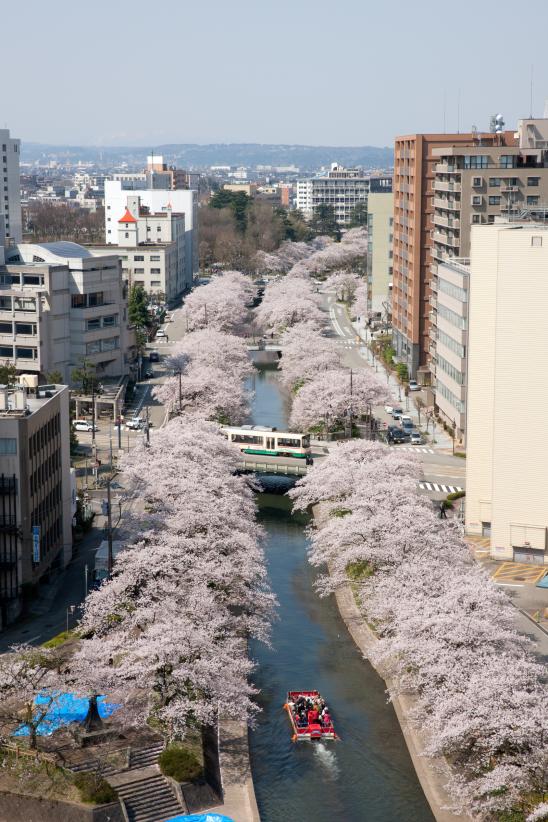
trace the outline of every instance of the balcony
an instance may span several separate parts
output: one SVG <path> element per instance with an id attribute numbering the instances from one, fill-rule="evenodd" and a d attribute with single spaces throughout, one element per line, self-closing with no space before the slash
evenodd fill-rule
<path id="1" fill-rule="evenodd" d="M 433 204 L 434 208 L 441 209 L 450 210 L 460 212 L 461 205 L 460 201 L 450 201 L 446 199 L 438 198 L 435 197 L 433 200 Z"/>
<path id="2" fill-rule="evenodd" d="M 435 165 L 435 172 L 442 174 L 455 173 L 459 173 L 460 169 L 455 166 L 445 162 L 442 162 Z"/>
<path id="3" fill-rule="evenodd" d="M 437 308 L 437 302 L 438 302 L 436 294 L 431 294 L 428 299 L 429 303 L 432 308 L 436 310 Z"/>
<path id="4" fill-rule="evenodd" d="M 433 236 L 434 242 L 454 248 L 458 248 L 460 245 L 460 238 L 434 231 Z"/>
<path id="5" fill-rule="evenodd" d="M 435 179 L 433 185 L 435 191 L 450 192 L 454 192 L 461 193 L 461 184 L 456 182 L 442 181 Z"/>
<path id="6" fill-rule="evenodd" d="M 434 215 L 433 220 L 434 224 L 450 228 L 456 229 L 460 229 L 460 219 L 453 217 L 450 215 Z"/>

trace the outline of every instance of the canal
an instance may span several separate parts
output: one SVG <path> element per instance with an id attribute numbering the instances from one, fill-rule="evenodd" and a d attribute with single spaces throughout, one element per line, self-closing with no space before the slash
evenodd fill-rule
<path id="1" fill-rule="evenodd" d="M 250 651 L 257 664 L 254 680 L 261 692 L 258 698 L 262 710 L 256 729 L 250 733 L 251 764 L 256 795 L 262 822 L 410 822 L 430 822 L 433 818 L 413 768 L 397 719 L 387 699 L 383 681 L 359 653 L 338 613 L 334 597 L 320 600 L 313 587 L 317 572 L 307 563 L 306 517 L 292 514 L 289 499 L 279 493 L 264 493 L 258 496 L 259 518 L 267 532 L 266 551 L 271 585 L 279 600 L 278 618 L 273 627 L 271 649 L 255 642 Z M 290 728 L 283 706 L 288 688 L 319 689 L 327 701 L 341 740 L 329 743 L 292 743 Z M 255 392 L 251 422 L 285 429 L 289 407 L 277 385 L 276 371 L 261 368 L 253 379 Z"/>

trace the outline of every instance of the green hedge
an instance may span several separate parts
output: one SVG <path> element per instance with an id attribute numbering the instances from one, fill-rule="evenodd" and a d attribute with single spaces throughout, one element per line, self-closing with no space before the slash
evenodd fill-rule
<path id="1" fill-rule="evenodd" d="M 117 792 L 104 778 L 92 772 L 75 773 L 74 782 L 80 793 L 81 800 L 86 803 L 95 804 L 105 804 L 113 802 L 117 799 Z"/>
<path id="2" fill-rule="evenodd" d="M 457 491 L 448 494 L 446 499 L 450 501 L 456 500 L 461 498 L 465 496 L 465 491 Z"/>
<path id="3" fill-rule="evenodd" d="M 178 782 L 182 782 L 192 780 L 198 778 L 202 773 L 202 766 L 195 755 L 182 746 L 173 744 L 167 747 L 161 754 L 159 758 L 159 765 L 163 774 L 172 778 Z"/>

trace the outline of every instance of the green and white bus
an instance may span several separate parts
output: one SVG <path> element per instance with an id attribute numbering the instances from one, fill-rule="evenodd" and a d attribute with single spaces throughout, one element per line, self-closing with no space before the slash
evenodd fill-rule
<path id="1" fill-rule="evenodd" d="M 259 456 L 286 457 L 305 459 L 311 454 L 310 443 L 310 435 L 279 431 L 275 428 L 260 426 L 245 425 L 240 427 L 225 426 L 221 429 L 223 434 L 227 437 L 228 441 L 238 447 L 243 454 Z"/>

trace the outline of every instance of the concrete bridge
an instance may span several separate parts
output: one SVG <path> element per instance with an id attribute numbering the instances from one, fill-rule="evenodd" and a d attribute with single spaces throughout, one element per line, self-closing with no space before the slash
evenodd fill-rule
<path id="1" fill-rule="evenodd" d="M 255 456 L 248 454 L 243 454 L 239 465 L 239 469 L 244 472 L 248 472 L 268 474 L 280 474 L 288 476 L 304 476 L 308 470 L 304 459 L 300 459 L 288 457 L 273 457 L 265 455 L 259 455 Z"/>

